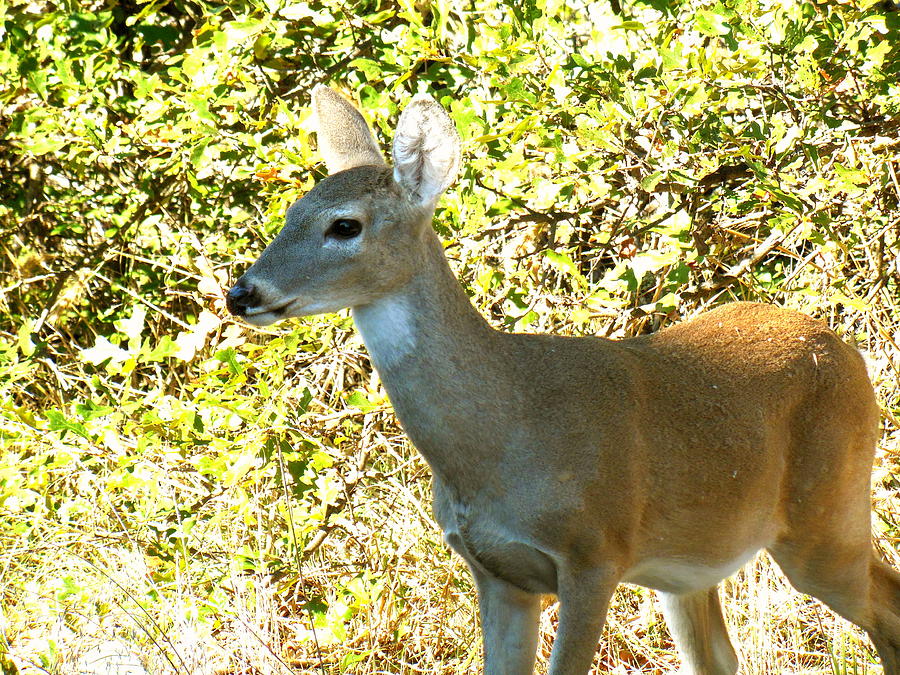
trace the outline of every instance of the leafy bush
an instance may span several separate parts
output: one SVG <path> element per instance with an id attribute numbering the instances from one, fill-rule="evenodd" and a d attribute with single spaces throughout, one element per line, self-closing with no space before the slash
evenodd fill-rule
<path id="1" fill-rule="evenodd" d="M 317 81 L 344 86 L 387 140 L 399 110 L 414 91 L 428 90 L 450 110 L 463 137 L 466 163 L 462 178 L 439 207 L 436 225 L 475 304 L 503 329 L 622 336 L 655 330 L 723 301 L 754 299 L 791 306 L 822 318 L 867 354 L 884 413 L 884 432 L 876 475 L 877 536 L 897 565 L 895 520 L 900 360 L 900 18 L 893 5 L 864 0 L 836 3 L 690 0 L 634 2 L 617 13 L 604 3 L 524 2 L 417 3 L 164 0 L 54 3 L 37 0 L 0 8 L 0 271 L 0 530 L 1 666 L 8 672 L 69 672 L 92 642 L 113 635 L 134 646 L 153 672 L 464 672 L 479 658 L 471 587 L 460 563 L 446 552 L 426 510 L 428 471 L 402 438 L 347 314 L 295 321 L 272 330 L 251 330 L 226 316 L 222 293 L 280 227 L 285 208 L 323 175 L 309 127 L 308 92 Z M 832 617 L 824 644 L 818 611 L 789 596 L 764 560 L 730 584 L 728 614 L 749 665 L 763 672 L 873 660 L 872 650 Z M 620 593 L 597 659 L 609 670 L 672 668 L 675 654 L 647 592 Z M 747 614 L 762 586 L 771 587 L 765 622 Z"/>

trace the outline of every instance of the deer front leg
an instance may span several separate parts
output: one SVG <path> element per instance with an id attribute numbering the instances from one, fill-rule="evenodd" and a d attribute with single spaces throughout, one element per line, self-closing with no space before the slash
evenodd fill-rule
<path id="1" fill-rule="evenodd" d="M 575 572 L 569 571 L 560 574 L 558 595 L 560 604 L 558 631 L 552 649 L 549 675 L 588 675 L 605 620 L 610 600 L 619 580 L 605 570 L 591 569 Z"/>
<path id="2" fill-rule="evenodd" d="M 540 596 L 526 592 L 472 565 L 472 572 L 476 582 L 479 600 L 479 610 L 482 627 L 485 665 L 484 670 L 485 675 L 532 675 L 539 632 Z"/>

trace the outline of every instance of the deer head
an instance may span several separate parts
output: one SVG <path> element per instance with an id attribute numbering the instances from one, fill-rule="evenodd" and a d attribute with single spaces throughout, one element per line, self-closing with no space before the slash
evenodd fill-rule
<path id="1" fill-rule="evenodd" d="M 288 209 L 283 229 L 227 294 L 227 309 L 255 325 L 267 325 L 283 318 L 330 312 L 368 304 L 404 285 L 416 273 L 424 233 L 429 231 L 437 198 L 455 181 L 460 161 L 460 142 L 453 123 L 443 108 L 428 95 L 415 96 L 400 116 L 393 144 L 394 169 L 388 168 L 366 122 L 353 105 L 336 92 L 320 84 L 312 92 L 312 104 L 318 124 L 318 143 L 330 175 Z"/>

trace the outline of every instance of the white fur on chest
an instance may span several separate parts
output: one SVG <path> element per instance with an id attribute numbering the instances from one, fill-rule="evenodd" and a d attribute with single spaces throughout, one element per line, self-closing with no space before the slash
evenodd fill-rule
<path id="1" fill-rule="evenodd" d="M 408 299 L 402 296 L 388 296 L 371 303 L 353 309 L 354 320 L 373 361 L 376 368 L 380 370 L 391 367 L 413 351 L 416 345 L 415 324 Z"/>

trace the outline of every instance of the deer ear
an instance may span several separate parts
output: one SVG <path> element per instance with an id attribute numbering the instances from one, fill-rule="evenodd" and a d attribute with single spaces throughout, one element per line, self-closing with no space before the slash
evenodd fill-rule
<path id="1" fill-rule="evenodd" d="M 312 91 L 312 105 L 317 121 L 317 134 L 319 149 L 325 161 L 330 174 L 359 166 L 370 165 L 385 165 L 384 159 L 376 143 L 366 122 L 359 111 L 346 99 L 335 91 L 323 85 L 318 85 Z"/>
<path id="2" fill-rule="evenodd" d="M 421 94 L 415 96 L 400 116 L 393 143 L 394 179 L 421 205 L 434 205 L 439 197 L 456 179 L 460 162 L 460 140 L 453 122 L 445 110 L 430 96 Z"/>

